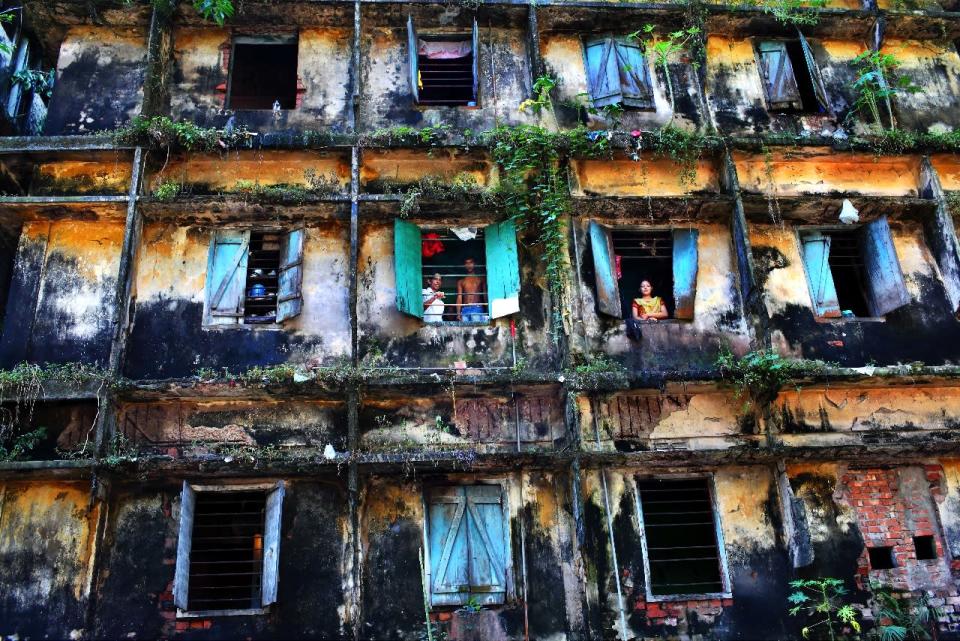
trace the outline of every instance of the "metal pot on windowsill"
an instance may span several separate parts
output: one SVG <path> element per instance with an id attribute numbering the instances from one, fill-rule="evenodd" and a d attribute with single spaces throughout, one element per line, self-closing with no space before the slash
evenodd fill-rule
<path id="1" fill-rule="evenodd" d="M 260 283 L 256 283 L 249 288 L 246 295 L 250 298 L 262 298 L 267 296 L 267 291 L 265 286 Z"/>

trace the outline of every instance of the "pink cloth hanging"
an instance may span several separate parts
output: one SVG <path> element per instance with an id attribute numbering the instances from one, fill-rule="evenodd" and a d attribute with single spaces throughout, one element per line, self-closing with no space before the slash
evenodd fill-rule
<path id="1" fill-rule="evenodd" d="M 467 41 L 459 41 L 447 42 L 418 40 L 418 54 L 429 59 L 456 59 L 466 57 L 470 55 L 472 48 L 471 42 Z"/>

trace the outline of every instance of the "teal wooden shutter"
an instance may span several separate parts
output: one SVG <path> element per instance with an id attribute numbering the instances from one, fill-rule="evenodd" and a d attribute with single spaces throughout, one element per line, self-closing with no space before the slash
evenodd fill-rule
<path id="1" fill-rule="evenodd" d="M 816 99 L 823 110 L 827 113 L 831 111 L 826 95 L 824 82 L 821 73 L 814 57 L 812 49 L 809 43 L 800 30 L 796 29 L 810 77 Z"/>
<path id="2" fill-rule="evenodd" d="M 787 52 L 785 43 L 780 41 L 764 41 L 759 43 L 758 47 L 761 74 L 767 94 L 770 109 L 801 108 L 802 104 L 792 66 Z"/>
<path id="3" fill-rule="evenodd" d="M 463 486 L 432 489 L 428 501 L 428 548 L 429 552 L 431 603 L 435 605 L 462 605 L 468 601 L 470 587 L 468 564 L 469 553 L 465 518 L 466 512 L 466 494 Z"/>
<path id="4" fill-rule="evenodd" d="M 674 318 L 689 320 L 694 318 L 694 314 L 698 268 L 698 231 L 693 229 L 676 229 L 672 231 L 673 241 L 673 262 L 674 300 Z"/>
<path id="5" fill-rule="evenodd" d="M 422 264 L 422 242 L 420 229 L 415 225 L 398 218 L 395 222 L 394 233 L 394 247 L 396 290 L 396 303 L 399 311 L 423 319 L 423 310 L 422 293 L 423 287 Z"/>
<path id="6" fill-rule="evenodd" d="M 270 491 L 266 498 L 263 546 L 262 594 L 261 602 L 263 607 L 273 604 L 277 601 L 280 540 L 282 516 L 282 506 L 285 493 L 284 481 L 278 481 L 274 490 Z"/>
<path id="7" fill-rule="evenodd" d="M 638 44 L 618 41 L 615 46 L 622 99 L 624 105 L 641 108 L 653 108 L 653 98 L 648 66 L 642 49 Z"/>
<path id="8" fill-rule="evenodd" d="M 478 26 L 476 18 L 474 16 L 472 28 L 472 45 L 473 67 L 473 101 L 469 103 L 469 106 L 476 106 L 479 101 L 479 43 Z"/>
<path id="9" fill-rule="evenodd" d="M 841 311 L 839 305 L 836 289 L 829 263 L 829 258 L 831 239 L 827 236 L 819 232 L 811 232 L 802 238 L 804 262 L 815 315 L 822 317 L 839 317 Z"/>
<path id="10" fill-rule="evenodd" d="M 182 485 L 180 505 L 180 517 L 173 593 L 175 605 L 181 610 L 187 611 L 188 606 L 188 598 L 190 563 L 195 505 L 195 492 L 185 480 Z"/>
<path id="11" fill-rule="evenodd" d="M 414 25 L 412 15 L 409 15 L 407 24 L 408 36 L 408 48 L 409 68 L 411 91 L 415 102 L 419 104 L 419 80 L 418 57 L 418 40 L 416 31 Z"/>
<path id="12" fill-rule="evenodd" d="M 608 38 L 587 42 L 584 46 L 585 65 L 589 92 L 593 107 L 600 107 L 621 102 L 623 97 L 620 86 L 619 70 L 612 39 Z"/>
<path id="13" fill-rule="evenodd" d="M 520 288 L 519 265 L 515 224 L 511 219 L 501 223 L 490 225 L 484 228 L 487 285 L 490 318 L 494 319 L 519 312 L 519 294 Z"/>
<path id="14" fill-rule="evenodd" d="M 469 574 L 471 595 L 483 604 L 492 604 L 503 603 L 506 590 L 506 567 L 507 553 L 506 538 L 501 487 L 494 485 L 465 487 L 468 518 Z"/>
<path id="15" fill-rule="evenodd" d="M 887 218 L 885 216 L 861 227 L 860 233 L 861 249 L 864 261 L 864 269 L 871 314 L 875 316 L 882 316 L 910 302 L 910 299 L 892 238 Z"/>
<path id="16" fill-rule="evenodd" d="M 589 222 L 589 231 L 597 291 L 597 306 L 600 313 L 619 318 L 623 317 L 619 288 L 615 273 L 614 261 L 615 259 L 610 230 L 594 221 Z"/>
<path id="17" fill-rule="evenodd" d="M 249 242 L 249 231 L 232 229 L 216 231 L 211 243 L 207 269 L 205 323 L 211 325 L 238 324 L 242 321 Z"/>
<path id="18" fill-rule="evenodd" d="M 276 321 L 279 323 L 299 315 L 302 310 L 303 245 L 305 233 L 305 229 L 298 229 L 284 235 L 281 242 L 280 267 L 278 282 L 278 301 Z"/>

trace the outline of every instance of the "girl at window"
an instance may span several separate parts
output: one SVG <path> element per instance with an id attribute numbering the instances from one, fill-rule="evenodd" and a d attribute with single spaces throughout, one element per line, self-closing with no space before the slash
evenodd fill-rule
<path id="1" fill-rule="evenodd" d="M 659 320 L 668 318 L 668 312 L 665 304 L 659 296 L 653 296 L 653 291 L 652 284 L 647 280 L 641 281 L 639 290 L 641 297 L 634 299 L 632 303 L 632 316 L 635 321 L 651 321 L 655 322 Z"/>

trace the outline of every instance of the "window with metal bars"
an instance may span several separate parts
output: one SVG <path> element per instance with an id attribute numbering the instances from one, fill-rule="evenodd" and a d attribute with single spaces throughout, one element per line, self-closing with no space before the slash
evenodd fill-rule
<path id="1" fill-rule="evenodd" d="M 479 43 L 477 22 L 473 21 L 472 32 L 445 34 L 418 34 L 411 15 L 408 19 L 408 49 L 411 90 L 416 103 L 427 106 L 476 106 L 478 102 L 478 67 Z"/>
<path id="2" fill-rule="evenodd" d="M 427 322 L 447 321 L 452 322 L 487 322 L 489 318 L 489 304 L 486 282 L 485 250 L 482 229 L 470 230 L 472 238 L 462 239 L 453 230 L 445 229 L 424 229 L 422 237 L 422 268 L 425 287 L 423 294 L 425 307 L 423 319 Z M 434 295 L 432 284 L 436 276 L 440 276 L 440 291 L 445 296 L 427 308 L 428 299 Z M 464 230 L 457 230 L 462 236 Z"/>
<path id="3" fill-rule="evenodd" d="M 718 526 L 713 507 L 708 479 L 639 479 L 637 482 L 647 570 L 647 591 L 650 598 L 680 595 L 699 595 L 724 593 L 726 584 L 718 536 Z"/>

